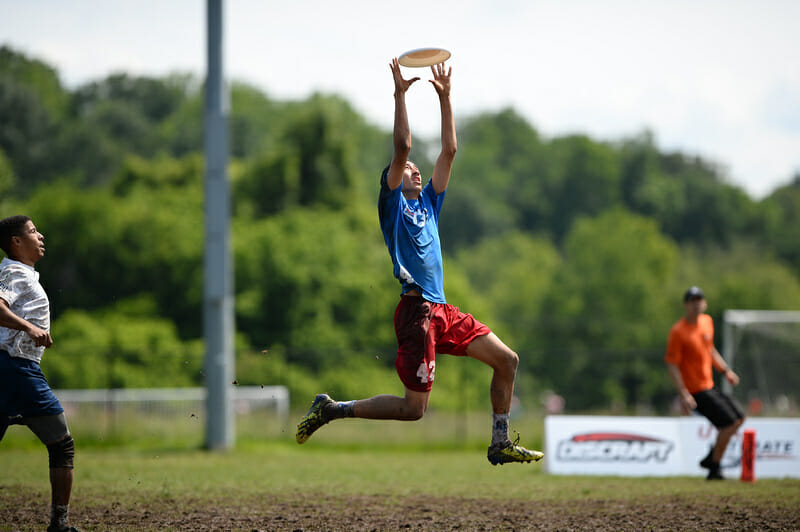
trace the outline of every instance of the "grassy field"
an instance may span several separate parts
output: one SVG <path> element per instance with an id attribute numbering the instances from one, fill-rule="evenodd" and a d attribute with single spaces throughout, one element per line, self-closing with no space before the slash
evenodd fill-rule
<path id="1" fill-rule="evenodd" d="M 466 445 L 455 445 L 444 437 L 454 430 L 464 430 L 462 423 L 447 424 L 437 419 L 414 423 L 347 421 L 326 427 L 303 447 L 292 442 L 290 432 L 270 440 L 243 439 L 234 452 L 208 453 L 185 446 L 134 443 L 127 448 L 90 442 L 78 448 L 71 515 L 73 524 L 84 530 L 247 530 L 598 530 L 707 530 L 711 529 L 790 530 L 800 528 L 800 480 L 760 480 L 751 485 L 733 480 L 710 483 L 700 478 L 642 478 L 552 476 L 545 473 L 542 464 L 490 466 L 485 457 L 485 444 L 469 438 Z M 41 530 L 46 525 L 49 497 L 46 451 L 29 439 L 22 428 L 13 428 L 0 448 L 0 530 Z M 429 431 L 427 442 L 420 433 Z"/>

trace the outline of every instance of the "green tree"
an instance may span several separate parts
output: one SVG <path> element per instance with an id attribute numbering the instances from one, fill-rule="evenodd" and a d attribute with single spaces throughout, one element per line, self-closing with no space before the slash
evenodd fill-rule
<path id="1" fill-rule="evenodd" d="M 237 302 L 237 323 L 257 348 L 270 348 L 280 345 L 306 351 L 292 352 L 294 362 L 300 361 L 316 368 L 334 361 L 349 350 L 373 350 L 393 343 L 391 316 L 399 289 L 395 291 L 388 258 L 373 213 L 356 209 L 346 212 L 324 210 L 292 209 L 278 216 L 257 221 L 241 220 L 234 225 Z"/>
<path id="2" fill-rule="evenodd" d="M 557 391 L 570 390 L 566 400 L 578 409 L 595 408 L 617 401 L 625 403 L 638 400 L 638 387 L 645 379 L 644 368 L 648 365 L 638 357 L 642 350 L 660 348 L 666 324 L 670 323 L 668 302 L 675 298 L 667 289 L 678 268 L 678 247 L 660 234 L 655 222 L 618 208 L 606 212 L 594 218 L 582 218 L 576 222 L 565 240 L 565 265 L 556 277 L 545 305 L 550 314 L 544 318 L 551 328 L 540 340 L 552 354 L 537 372 L 547 376 Z"/>
<path id="3" fill-rule="evenodd" d="M 617 154 L 610 146 L 594 142 L 587 137 L 575 135 L 557 139 L 550 144 L 555 162 L 557 181 L 549 199 L 555 203 L 549 225 L 558 241 L 569 231 L 574 221 L 579 217 L 597 215 L 606 210 L 621 205 L 620 169 Z"/>
<path id="4" fill-rule="evenodd" d="M 747 241 L 738 241 L 733 246 L 725 247 L 699 248 L 694 246 L 682 248 L 682 260 L 679 277 L 683 289 L 691 285 L 697 285 L 703 288 L 709 301 L 709 310 L 717 322 L 721 323 L 723 310 L 729 309 L 796 310 L 800 308 L 800 280 L 785 263 L 765 249 L 763 245 Z M 674 302 L 680 293 L 678 288 L 673 297 Z"/>
<path id="5" fill-rule="evenodd" d="M 25 87 L 30 91 L 35 94 L 37 99 L 52 117 L 62 117 L 66 112 L 69 100 L 68 92 L 62 87 L 58 74 L 54 68 L 39 60 L 32 58 L 3 44 L 0 48 L 0 78 L 5 78 Z"/>
<path id="6" fill-rule="evenodd" d="M 621 177 L 622 195 L 626 205 L 633 211 L 658 221 L 662 230 L 675 237 L 681 223 L 681 219 L 687 208 L 686 186 L 684 181 L 662 169 L 660 153 L 654 143 L 654 135 L 650 132 L 645 132 L 635 137 L 622 142 L 620 147 L 621 161 Z"/>
<path id="7" fill-rule="evenodd" d="M 249 161 L 235 182 L 234 194 L 237 211 L 258 217 L 273 214 L 294 206 L 340 208 L 356 203 L 368 201 L 367 193 L 378 188 L 369 186 L 371 175 L 376 186 L 379 182 L 380 170 L 389 158 L 386 149 L 391 144 L 380 142 L 387 137 L 378 135 L 344 102 L 338 98 L 315 95 L 287 115 L 285 128 L 276 143 Z"/>
<path id="8" fill-rule="evenodd" d="M 92 313 L 79 310 L 69 310 L 54 322 L 52 329 L 54 344 L 43 356 L 43 368 L 52 387 L 87 388 L 170 387 L 198 385 L 203 382 L 202 364 L 203 356 L 202 342 L 187 342 L 180 339 L 173 323 L 169 320 L 157 317 L 155 301 L 145 297 L 120 302 L 108 309 Z"/>
<path id="9" fill-rule="evenodd" d="M 97 106 L 107 105 L 113 102 L 124 104 L 132 109 L 134 114 L 139 115 L 144 122 L 155 123 L 161 122 L 177 110 L 194 84 L 191 77 L 186 75 L 172 75 L 162 79 L 146 77 L 136 77 L 121 73 L 111 75 L 97 82 L 91 82 L 78 88 L 72 95 L 71 106 L 73 115 L 80 117 L 94 114 Z"/>
<path id="10" fill-rule="evenodd" d="M 284 128 L 285 114 L 284 106 L 272 101 L 258 89 L 246 84 L 235 82 L 231 84 L 231 106 L 229 120 L 231 143 L 231 156 L 238 158 L 253 158 L 270 147 L 276 142 L 280 131 Z"/>
<path id="11" fill-rule="evenodd" d="M 285 125 L 289 104 L 274 101 L 254 87 L 245 83 L 234 81 L 230 84 L 229 132 L 230 138 L 230 155 L 237 159 L 249 159 L 258 156 L 262 151 L 272 149 Z M 159 127 L 164 149 L 175 156 L 179 157 L 191 152 L 203 151 L 204 144 L 204 86 L 193 78 L 186 82 L 187 93 L 170 115 L 161 120 Z"/>
<path id="12" fill-rule="evenodd" d="M 562 259 L 557 249 L 546 239 L 532 237 L 525 233 L 513 231 L 494 238 L 484 239 L 476 245 L 458 252 L 457 261 L 469 278 L 470 285 L 487 300 L 491 314 L 497 323 L 491 327 L 498 330 L 505 342 L 518 348 L 535 348 L 542 337 L 547 335 L 548 327 L 541 320 L 548 313 L 544 305 L 554 279 L 562 265 Z"/>
<path id="13" fill-rule="evenodd" d="M 42 274 L 49 284 L 52 309 L 56 316 L 71 306 L 92 311 L 111 305 L 116 301 L 140 294 L 151 294 L 158 302 L 160 315 L 175 320 L 183 338 L 199 337 L 201 328 L 203 216 L 201 160 L 192 157 L 182 160 L 147 161 L 132 159 L 120 174 L 117 194 L 108 187 L 83 190 L 65 182 L 38 188 L 27 203 L 27 210 L 45 236 L 49 256 L 39 264 Z"/>
<path id="14" fill-rule="evenodd" d="M 305 206 L 317 205 L 336 208 L 343 208 L 364 183 L 363 170 L 357 167 L 355 136 L 350 132 L 356 124 L 357 116 L 343 100 L 315 95 L 302 107 L 288 124 L 282 140 L 285 146 L 285 153 L 296 160 L 299 168 L 299 204 Z"/>
<path id="15" fill-rule="evenodd" d="M 800 276 L 800 173 L 796 173 L 791 183 L 778 189 L 763 201 L 765 207 L 775 214 L 766 230 L 766 238 L 770 245 L 780 257 L 789 263 L 792 267 L 796 276 Z"/>
<path id="16" fill-rule="evenodd" d="M 537 229 L 548 207 L 543 197 L 544 180 L 540 155 L 541 145 L 537 132 L 510 108 L 497 113 L 480 115 L 465 120 L 459 127 L 459 151 L 454 163 L 451 180 L 452 186 L 447 190 L 446 214 L 439 223 L 443 241 L 455 252 L 484 238 L 517 228 Z"/>
<path id="17" fill-rule="evenodd" d="M 10 162 L 1 149 L 0 150 L 0 208 L 2 208 L 5 199 L 8 198 L 11 193 L 15 183 L 13 168 Z"/>
<path id="18" fill-rule="evenodd" d="M 28 191 L 51 175 L 51 162 L 47 158 L 51 153 L 51 147 L 56 134 L 53 116 L 36 92 L 6 75 L 0 75 L 0 150 L 4 151 L 11 163 L 15 174 L 21 178 L 18 185 L 23 191 Z"/>

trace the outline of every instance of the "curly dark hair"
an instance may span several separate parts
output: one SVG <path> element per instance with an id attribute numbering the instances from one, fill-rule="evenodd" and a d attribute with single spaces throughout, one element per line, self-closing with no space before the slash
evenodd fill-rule
<path id="1" fill-rule="evenodd" d="M 10 257 L 11 238 L 14 236 L 19 236 L 23 233 L 24 227 L 31 218 L 24 215 L 16 215 L 0 220 L 0 248 L 4 251 L 6 255 Z"/>

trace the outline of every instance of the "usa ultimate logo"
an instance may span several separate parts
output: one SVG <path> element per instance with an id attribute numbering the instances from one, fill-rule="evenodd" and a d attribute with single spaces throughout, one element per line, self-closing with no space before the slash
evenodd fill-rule
<path id="1" fill-rule="evenodd" d="M 606 432 L 598 432 L 575 435 L 570 439 L 560 441 L 557 448 L 557 459 L 567 461 L 633 462 L 665 462 L 675 446 L 672 442 L 651 437 L 628 433 Z"/>

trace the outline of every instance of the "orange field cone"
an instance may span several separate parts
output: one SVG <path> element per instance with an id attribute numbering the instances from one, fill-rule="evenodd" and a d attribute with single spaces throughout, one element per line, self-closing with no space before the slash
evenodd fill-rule
<path id="1" fill-rule="evenodd" d="M 741 482 L 755 482 L 755 473 L 754 469 L 756 454 L 756 434 L 754 429 L 745 429 L 742 446 L 741 473 Z"/>

